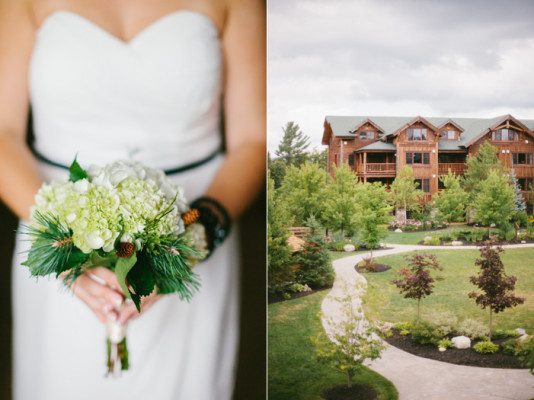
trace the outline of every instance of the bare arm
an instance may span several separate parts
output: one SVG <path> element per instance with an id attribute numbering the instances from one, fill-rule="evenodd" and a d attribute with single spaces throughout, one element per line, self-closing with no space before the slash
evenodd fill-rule
<path id="1" fill-rule="evenodd" d="M 205 195 L 216 198 L 227 210 L 234 221 L 255 198 L 264 183 L 266 158 L 266 81 L 265 4 L 261 0 L 230 0 L 223 38 L 223 45 L 225 68 L 225 81 L 224 104 L 227 158 Z"/>
<path id="2" fill-rule="evenodd" d="M 33 198 L 42 181 L 33 158 L 25 143 L 26 126 L 28 114 L 28 66 L 33 46 L 34 32 L 26 2 L 22 0 L 3 0 L 0 4 L 0 198 L 19 218 L 28 219 L 30 207 L 33 203 Z"/>

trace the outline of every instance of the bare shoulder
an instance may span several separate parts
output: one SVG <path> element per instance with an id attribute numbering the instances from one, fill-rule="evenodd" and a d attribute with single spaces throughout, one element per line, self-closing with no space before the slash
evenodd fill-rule
<path id="1" fill-rule="evenodd" d="M 226 23 L 234 23 L 232 22 L 243 23 L 246 21 L 251 24 L 263 24 L 265 19 L 265 14 L 266 4 L 265 0 L 224 0 L 226 15 Z"/>

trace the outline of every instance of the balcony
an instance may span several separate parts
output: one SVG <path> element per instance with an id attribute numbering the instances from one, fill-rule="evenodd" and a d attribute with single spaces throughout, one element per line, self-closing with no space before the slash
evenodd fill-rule
<path id="1" fill-rule="evenodd" d="M 357 165 L 357 172 L 362 175 L 370 176 L 391 177 L 395 177 L 396 171 L 396 163 L 366 163 Z"/>
<path id="2" fill-rule="evenodd" d="M 448 174 L 448 172 L 450 169 L 452 173 L 458 175 L 463 175 L 464 172 L 466 168 L 466 164 L 464 163 L 439 163 L 438 166 L 438 174 L 440 175 L 444 175 Z"/>

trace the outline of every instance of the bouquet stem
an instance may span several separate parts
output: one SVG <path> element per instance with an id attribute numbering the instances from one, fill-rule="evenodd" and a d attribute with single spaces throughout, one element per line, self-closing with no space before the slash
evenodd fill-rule
<path id="1" fill-rule="evenodd" d="M 126 339 L 127 325 L 120 325 L 116 322 L 112 321 L 107 321 L 107 359 L 108 375 L 115 377 L 119 376 L 122 370 L 128 370 L 129 366 L 128 356 L 127 341 Z"/>

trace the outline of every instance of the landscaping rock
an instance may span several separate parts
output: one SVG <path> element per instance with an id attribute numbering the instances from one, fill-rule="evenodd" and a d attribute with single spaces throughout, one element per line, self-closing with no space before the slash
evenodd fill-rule
<path id="1" fill-rule="evenodd" d="M 426 236 L 424 239 L 424 241 L 428 241 L 432 240 L 432 236 Z"/>
<path id="2" fill-rule="evenodd" d="M 343 246 L 343 250 L 346 252 L 351 252 L 355 251 L 355 246 L 351 244 L 347 244 Z"/>
<path id="3" fill-rule="evenodd" d="M 530 337 L 529 335 L 525 334 L 526 335 L 521 335 L 519 338 L 520 341 L 524 341 L 529 339 Z"/>
<path id="4" fill-rule="evenodd" d="M 310 292 L 313 290 L 306 284 L 305 283 L 303 290 L 303 292 Z"/>
<path id="5" fill-rule="evenodd" d="M 397 230 L 396 228 L 394 232 L 401 233 L 402 233 L 402 230 L 399 228 L 397 228 Z"/>
<path id="6" fill-rule="evenodd" d="M 526 244 L 527 243 L 526 240 L 521 240 L 521 244 Z"/>
<path id="7" fill-rule="evenodd" d="M 444 347 L 439 347 L 439 351 L 441 352 L 445 352 L 446 350 L 446 348 Z"/>
<path id="8" fill-rule="evenodd" d="M 516 328 L 515 331 L 516 332 L 520 335 L 518 336 L 522 336 L 527 334 L 526 333 L 525 329 L 521 328 Z"/>
<path id="9" fill-rule="evenodd" d="M 385 322 L 382 324 L 381 331 L 385 332 L 386 331 L 390 331 L 394 324 L 390 322 Z"/>
<path id="10" fill-rule="evenodd" d="M 461 241 L 452 241 L 451 245 L 454 246 L 462 246 L 463 244 L 463 242 Z"/>
<path id="11" fill-rule="evenodd" d="M 471 339 L 465 336 L 458 336 L 451 339 L 452 343 L 453 343 L 455 348 L 459 349 L 463 349 L 470 348 L 471 344 Z"/>

